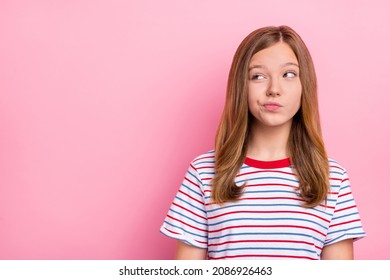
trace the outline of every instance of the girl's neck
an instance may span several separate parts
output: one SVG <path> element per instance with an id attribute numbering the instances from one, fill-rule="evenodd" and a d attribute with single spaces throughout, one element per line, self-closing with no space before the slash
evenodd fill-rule
<path id="1" fill-rule="evenodd" d="M 252 124 L 248 142 L 247 157 L 253 158 L 253 159 L 265 161 L 270 161 L 282 159 L 289 157 L 288 146 L 288 141 L 291 127 L 291 123 L 287 123 L 281 126 L 273 127 L 267 126 L 263 126 L 259 123 L 253 122 Z"/>

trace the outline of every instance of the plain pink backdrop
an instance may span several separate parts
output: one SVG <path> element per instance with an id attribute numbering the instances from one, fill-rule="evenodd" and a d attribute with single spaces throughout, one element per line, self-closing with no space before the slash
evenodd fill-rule
<path id="1" fill-rule="evenodd" d="M 355 243 L 355 258 L 360 259 L 390 259 L 389 186 L 390 87 L 389 78 L 390 54 L 390 5 L 385 1 L 237 1 L 140 1 L 113 0 L 54 1 L 46 0 L 27 1 L 1 0 L 0 5 L 0 259 L 173 259 L 175 242 L 159 233 L 159 229 L 190 161 L 197 155 L 213 148 L 215 130 L 223 107 L 228 70 L 234 53 L 240 42 L 249 32 L 266 25 L 290 25 L 301 35 L 312 53 L 318 76 L 322 124 L 329 155 L 348 169 L 367 237 Z"/>

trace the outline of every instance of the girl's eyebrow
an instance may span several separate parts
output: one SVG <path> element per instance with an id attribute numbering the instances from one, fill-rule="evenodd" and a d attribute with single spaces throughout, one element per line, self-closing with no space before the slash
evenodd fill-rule
<path id="1" fill-rule="evenodd" d="M 296 63 L 292 62 L 288 62 L 286 63 L 281 65 L 282 67 L 291 66 L 295 66 L 299 68 L 299 65 Z"/>
<path id="2" fill-rule="evenodd" d="M 283 64 L 282 63 L 281 67 L 294 66 L 298 67 L 299 69 L 299 65 L 296 63 L 292 62 L 288 62 Z M 255 64 L 257 65 L 253 65 L 249 67 L 249 71 L 253 70 L 252 69 L 258 68 L 262 69 L 261 68 L 265 69 L 268 68 L 263 65 L 259 65 Z"/>
<path id="3" fill-rule="evenodd" d="M 255 68 L 267 68 L 261 65 L 254 65 L 249 67 L 249 71 L 250 71 Z"/>

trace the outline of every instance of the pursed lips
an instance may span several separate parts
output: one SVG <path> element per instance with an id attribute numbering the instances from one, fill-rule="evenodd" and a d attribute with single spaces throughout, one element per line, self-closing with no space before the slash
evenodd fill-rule
<path id="1" fill-rule="evenodd" d="M 266 110 L 270 111 L 274 111 L 282 107 L 283 107 L 280 103 L 274 102 L 266 102 L 268 103 L 264 103 L 263 106 Z"/>

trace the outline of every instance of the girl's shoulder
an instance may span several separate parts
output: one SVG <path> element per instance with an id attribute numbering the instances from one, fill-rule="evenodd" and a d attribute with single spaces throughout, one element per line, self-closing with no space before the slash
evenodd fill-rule
<path id="1" fill-rule="evenodd" d="M 192 160 L 191 165 L 192 165 L 196 168 L 207 166 L 213 166 L 215 161 L 215 150 L 209 150 L 209 151 L 197 156 Z"/>
<path id="2" fill-rule="evenodd" d="M 328 158 L 329 166 L 329 167 L 331 171 L 334 170 L 334 171 L 339 170 L 339 171 L 344 173 L 345 171 L 346 173 L 346 170 L 343 165 L 342 166 L 339 162 L 332 158 Z"/>
<path id="3" fill-rule="evenodd" d="M 337 161 L 331 158 L 328 158 L 329 166 L 329 171 L 331 181 L 332 179 L 340 181 L 344 181 L 348 176 L 346 168 Z"/>

